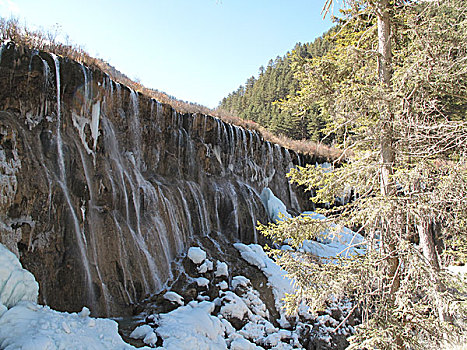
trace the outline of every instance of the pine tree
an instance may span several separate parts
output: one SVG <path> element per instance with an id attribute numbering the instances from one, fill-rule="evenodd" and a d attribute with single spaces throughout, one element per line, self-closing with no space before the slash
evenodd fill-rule
<path id="1" fill-rule="evenodd" d="M 220 108 L 226 111 L 246 120 L 253 120 L 276 134 L 281 134 L 294 139 L 308 139 L 312 137 L 317 142 L 325 125 L 316 106 L 297 116 L 284 108 L 276 102 L 286 99 L 288 95 L 294 95 L 298 88 L 298 84 L 294 76 L 295 69 L 298 65 L 294 63 L 294 58 L 309 58 L 322 55 L 331 47 L 330 37 L 336 29 L 332 29 L 321 38 L 316 39 L 313 43 L 302 44 L 297 42 L 292 52 L 269 61 L 266 67 L 260 66 L 258 78 L 250 77 L 245 84 L 245 89 L 239 89 L 221 101 Z M 332 138 L 328 138 L 326 142 L 331 143 Z"/>
<path id="2" fill-rule="evenodd" d="M 398 2 L 378 0 L 349 2 L 342 28 L 336 38 L 336 46 L 325 55 L 307 60 L 297 75 L 301 90 L 285 103 L 289 109 L 304 110 L 316 104 L 329 122 L 327 128 L 337 133 L 347 159 L 330 172 L 311 166 L 291 170 L 290 179 L 311 191 L 315 202 L 331 203 L 349 187 L 357 194 L 351 202 L 341 207 L 324 211 L 330 220 L 326 222 L 300 217 L 261 227 L 263 232 L 279 241 L 287 239 L 298 248 L 304 239 L 318 238 L 330 222 L 356 229 L 366 237 L 366 254 L 348 258 L 320 259 L 299 251 L 291 252 L 275 251 L 278 261 L 296 280 L 301 292 L 289 297 L 288 302 L 291 312 L 305 299 L 313 308 L 321 308 L 329 299 L 346 297 L 353 300 L 362 317 L 362 324 L 353 338 L 351 348 L 408 349 L 438 348 L 443 339 L 465 331 L 466 303 L 465 298 L 466 286 L 445 270 L 446 263 L 465 263 L 467 224 L 467 116 L 465 107 L 467 93 L 467 8 L 463 0 L 442 0 L 435 2 Z"/>

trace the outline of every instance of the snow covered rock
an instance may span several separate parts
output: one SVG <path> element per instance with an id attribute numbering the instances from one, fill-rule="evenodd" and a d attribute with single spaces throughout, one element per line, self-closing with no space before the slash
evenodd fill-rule
<path id="1" fill-rule="evenodd" d="M 154 347 L 156 344 L 158 340 L 157 334 L 152 331 L 147 333 L 143 340 L 144 343 L 152 347 Z"/>
<path id="2" fill-rule="evenodd" d="M 209 271 L 212 271 L 214 265 L 212 261 L 208 259 L 206 259 L 201 265 L 197 267 L 198 273 L 203 274 Z"/>
<path id="3" fill-rule="evenodd" d="M 294 292 L 293 280 L 287 277 L 287 272 L 285 271 L 270 258 L 269 258 L 260 245 L 254 244 L 247 245 L 239 243 L 235 243 L 234 246 L 245 260 L 251 264 L 258 267 L 268 279 L 268 284 L 271 288 L 275 299 L 276 308 L 281 314 L 280 324 L 284 327 L 287 327 L 288 325 L 283 309 L 284 304 L 283 300 L 286 293 L 290 294 Z"/>
<path id="4" fill-rule="evenodd" d="M 200 248 L 198 247 L 190 247 L 187 254 L 188 258 L 195 264 L 198 265 L 202 263 L 206 258 L 206 252 Z"/>
<path id="5" fill-rule="evenodd" d="M 218 277 L 228 277 L 228 265 L 224 262 L 217 261 L 217 267 L 215 272 L 215 276 Z"/>
<path id="6" fill-rule="evenodd" d="M 234 246 L 240 253 L 241 257 L 251 265 L 258 267 L 260 270 L 266 267 L 266 266 L 263 260 L 254 252 L 252 250 L 250 247 L 242 243 L 235 243 Z"/>
<path id="7" fill-rule="evenodd" d="M 174 350 L 185 350 L 202 349 L 223 350 L 228 348 L 224 338 L 225 327 L 219 318 L 210 315 L 215 309 L 215 303 L 204 301 L 200 303 L 192 301 L 188 305 L 180 307 L 173 311 L 167 314 L 161 314 L 157 322 L 159 326 L 156 330 L 157 334 L 163 339 L 163 349 Z"/>
<path id="8" fill-rule="evenodd" d="M 7 308 L 12 307 L 21 301 L 31 301 L 36 302 L 38 296 L 39 286 L 34 277 L 29 271 L 23 269 L 17 257 L 4 246 L 0 243 L 0 304 L 3 304 Z"/>
<path id="9" fill-rule="evenodd" d="M 178 304 L 181 306 L 185 305 L 184 304 L 183 297 L 176 293 L 172 291 L 168 291 L 170 292 L 166 292 L 163 297 L 167 300 L 174 303 Z"/>
<path id="10" fill-rule="evenodd" d="M 220 310 L 220 314 L 226 319 L 237 329 L 239 329 L 243 327 L 247 321 L 248 317 L 252 314 L 248 307 L 242 299 L 234 293 L 230 291 L 226 291 L 222 299 L 223 304 Z"/>
<path id="11" fill-rule="evenodd" d="M 78 350 L 97 349 L 127 350 L 135 348 L 123 341 L 118 333 L 118 326 L 115 321 L 108 319 L 96 319 L 74 313 L 59 312 L 52 310 L 46 306 L 41 306 L 31 302 L 22 301 L 4 313 L 0 318 L 0 343 L 2 349 L 27 349 L 31 350 L 70 349 Z"/>
<path id="12" fill-rule="evenodd" d="M 198 277 L 200 278 L 196 278 L 195 281 L 198 287 L 208 287 L 209 283 L 209 280 L 208 279 L 203 277 Z"/>
<path id="13" fill-rule="evenodd" d="M 226 281 L 222 281 L 217 284 L 217 285 L 221 291 L 224 291 L 228 289 L 228 283 Z"/>
<path id="14" fill-rule="evenodd" d="M 232 279 L 232 287 L 234 291 L 239 287 L 240 287 L 245 290 L 250 286 L 251 286 L 251 281 L 247 278 L 243 276 L 234 276 Z"/>
<path id="15" fill-rule="evenodd" d="M 237 338 L 231 343 L 230 348 L 232 350 L 253 350 L 264 349 L 262 348 L 257 346 L 244 338 Z"/>
<path id="16" fill-rule="evenodd" d="M 153 328 L 147 324 L 136 327 L 132 332 L 131 331 L 130 337 L 134 339 L 144 339 L 148 333 L 153 332 Z"/>

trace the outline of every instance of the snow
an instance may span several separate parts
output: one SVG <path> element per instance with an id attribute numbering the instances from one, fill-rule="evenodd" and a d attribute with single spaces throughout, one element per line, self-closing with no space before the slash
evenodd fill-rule
<path id="1" fill-rule="evenodd" d="M 248 307 L 242 299 L 234 293 L 230 291 L 224 293 L 222 300 L 226 304 L 221 307 L 220 314 L 227 319 L 234 318 L 241 320 L 250 313 L 251 313 Z"/>
<path id="2" fill-rule="evenodd" d="M 176 293 L 172 291 L 171 291 L 164 293 L 164 299 L 168 300 L 168 301 L 176 303 L 182 306 L 183 305 L 184 305 L 183 297 Z"/>
<path id="3" fill-rule="evenodd" d="M 226 281 L 222 281 L 217 284 L 221 290 L 227 290 L 228 288 L 228 283 Z"/>
<path id="4" fill-rule="evenodd" d="M 123 341 L 118 333 L 118 326 L 115 321 L 108 319 L 97 319 L 89 317 L 91 311 L 85 307 L 78 313 L 57 312 L 46 306 L 41 306 L 36 303 L 39 287 L 33 275 L 22 267 L 17 257 L 0 243 L 0 345 L 2 349 L 46 350 L 59 349 L 94 350 L 114 349 L 119 350 L 136 349 Z"/>
<path id="5" fill-rule="evenodd" d="M 277 198 L 269 188 L 264 188 L 260 196 L 262 202 L 267 212 L 269 217 L 272 221 L 277 222 L 281 221 L 285 218 L 291 218 L 291 215 L 287 211 L 285 204 L 278 198 Z"/>
<path id="6" fill-rule="evenodd" d="M 138 326 L 138 327 L 134 329 L 130 335 L 131 338 L 136 339 L 144 339 L 148 333 L 154 332 L 153 331 L 152 327 L 146 324 L 144 325 Z"/>
<path id="7" fill-rule="evenodd" d="M 153 347 L 156 345 L 157 341 L 157 334 L 151 331 L 147 333 L 143 340 L 144 343 Z"/>
<path id="8" fill-rule="evenodd" d="M 215 276 L 218 277 L 228 277 L 228 265 L 224 262 L 217 261 L 217 267 L 215 272 Z"/>
<path id="9" fill-rule="evenodd" d="M 252 343 L 247 340 L 243 338 L 237 338 L 231 343 L 230 348 L 232 350 L 250 350 L 263 349 L 258 347 L 253 343 Z"/>
<path id="10" fill-rule="evenodd" d="M 243 287 L 245 289 L 249 287 L 247 286 L 251 286 L 251 281 L 247 278 L 243 276 L 236 276 L 232 278 L 232 286 L 233 290 L 235 290 L 239 287 Z"/>
<path id="11" fill-rule="evenodd" d="M 354 232 L 346 227 L 338 226 L 334 224 L 330 224 L 331 232 L 325 231 L 318 241 L 304 240 L 301 249 L 306 252 L 310 253 L 317 256 L 326 258 L 341 255 L 345 257 L 350 257 L 351 255 L 364 253 L 365 238 L 359 234 Z M 313 212 L 304 212 L 302 216 L 308 216 L 314 219 L 323 220 L 327 219 L 324 215 Z"/>
<path id="12" fill-rule="evenodd" d="M 115 321 L 108 319 L 96 319 L 74 313 L 58 312 L 29 301 L 22 301 L 4 313 L 0 318 L 0 342 L 2 349 L 30 349 L 38 350 L 61 349 L 97 349 L 110 349 L 123 350 L 135 348 L 125 343 L 118 334 L 118 327 Z"/>
<path id="13" fill-rule="evenodd" d="M 196 278 L 195 281 L 199 287 L 207 287 L 209 285 L 209 281 L 208 279 L 203 277 L 198 277 L 200 278 Z"/>
<path id="14" fill-rule="evenodd" d="M 246 245 L 237 243 L 233 246 L 238 250 L 239 250 L 243 258 L 249 263 L 260 268 L 268 279 L 268 284 L 272 289 L 275 300 L 276 308 L 278 311 L 282 309 L 284 304 L 282 299 L 284 299 L 286 293 L 294 293 L 293 280 L 287 277 L 287 272 L 278 265 L 270 258 L 269 258 L 260 245 L 254 244 Z M 245 251 L 249 253 L 248 255 L 244 255 Z M 248 256 L 247 260 L 244 256 Z"/>
<path id="15" fill-rule="evenodd" d="M 198 265 L 202 263 L 206 258 L 206 252 L 200 248 L 198 247 L 190 247 L 188 251 L 188 257 L 194 264 Z"/>
<path id="16" fill-rule="evenodd" d="M 3 305 L 7 308 L 11 308 L 19 302 L 22 301 L 37 301 L 39 286 L 34 277 L 30 272 L 22 268 L 21 264 L 15 255 L 0 243 L 0 305 Z"/>
<path id="17" fill-rule="evenodd" d="M 199 273 L 203 274 L 209 271 L 212 271 L 214 267 L 214 265 L 212 261 L 208 259 L 206 259 L 197 269 Z"/>
<path id="18" fill-rule="evenodd" d="M 251 265 L 255 266 L 261 270 L 262 269 L 266 267 L 266 265 L 263 260 L 259 256 L 258 258 L 257 254 L 252 251 L 250 247 L 242 243 L 235 243 L 234 246 L 240 253 L 242 258 L 246 261 Z"/>
<path id="19" fill-rule="evenodd" d="M 163 348 L 170 350 L 180 350 L 209 349 L 214 350 L 227 349 L 227 345 L 224 338 L 225 327 L 219 318 L 210 315 L 215 309 L 215 303 L 204 301 L 200 303 L 193 301 L 187 305 L 180 307 L 173 311 L 167 314 L 161 314 L 157 322 L 159 326 L 156 330 L 157 334 L 163 339 Z"/>

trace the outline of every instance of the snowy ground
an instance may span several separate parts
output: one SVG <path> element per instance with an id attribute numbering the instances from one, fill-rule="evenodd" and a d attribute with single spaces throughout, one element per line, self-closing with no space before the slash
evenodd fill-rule
<path id="1" fill-rule="evenodd" d="M 337 328 L 352 307 L 349 303 L 330 305 L 326 311 L 319 315 L 310 315 L 305 307 L 295 316 L 286 316 L 282 300 L 285 295 L 294 291 L 294 285 L 285 272 L 265 253 L 260 245 L 236 243 L 231 247 L 222 247 L 234 252 L 243 263 L 264 276 L 272 293 L 277 313 L 273 316 L 268 308 L 266 299 L 250 280 L 231 265 L 212 256 L 200 247 L 190 247 L 184 262 L 190 269 L 188 281 L 195 286 L 195 294 L 189 298 L 181 296 L 176 290 L 167 291 L 162 297 L 163 302 L 170 304 L 173 311 L 148 315 L 143 323 L 134 329 L 131 336 L 142 341 L 151 348 L 168 349 L 294 349 L 310 348 L 310 342 L 321 344 L 321 348 L 336 348 L 334 342 L 339 335 L 341 339 L 353 332 L 353 326 L 348 322 Z M 58 312 L 37 304 L 38 285 L 31 273 L 23 269 L 17 257 L 0 244 L 0 349 L 136 349 L 120 338 L 116 321 L 90 317 L 90 311 L 85 308 L 79 313 Z M 323 256 L 333 255 L 363 239 L 344 228 L 338 236 L 320 242 L 306 241 L 301 249 Z M 270 216 L 277 220 L 288 216 L 284 206 L 271 191 L 265 191 L 263 196 Z M 317 215 L 312 212 L 305 215 Z"/>
<path id="2" fill-rule="evenodd" d="M 125 343 L 118 333 L 118 326 L 116 322 L 108 319 L 98 319 L 89 317 L 90 313 L 85 307 L 80 313 L 68 313 L 55 311 L 46 306 L 37 305 L 38 291 L 39 287 L 32 274 L 23 268 L 14 254 L 0 244 L 0 349 L 11 350 L 15 349 L 32 350 L 77 349 L 89 350 L 94 349 L 108 349 L 127 350 L 136 348 Z"/>
<path id="3" fill-rule="evenodd" d="M 352 306 L 348 304 L 333 305 L 322 315 L 310 315 L 304 307 L 300 315 L 287 317 L 283 308 L 283 298 L 285 294 L 293 292 L 293 281 L 287 278 L 286 274 L 263 250 L 261 246 L 255 244 L 247 245 L 236 242 L 235 247 L 249 264 L 255 266 L 264 273 L 273 292 L 276 307 L 280 312 L 280 319 L 273 320 L 259 292 L 253 288 L 251 281 L 246 277 L 241 275 L 231 276 L 227 273 L 221 275 L 222 281 L 217 283 L 219 295 L 211 300 L 206 296 L 206 290 L 201 290 L 197 299 L 189 302 L 168 313 L 146 316 L 146 322 L 132 332 L 131 337 L 143 340 L 145 344 L 162 349 L 304 349 L 304 337 L 312 338 L 332 348 L 333 334 L 350 335 L 353 331 L 353 327 L 346 323 L 336 331 L 335 329 L 344 318 Z M 193 259 L 190 253 L 189 258 L 196 268 L 192 271 L 206 271 L 198 274 L 207 276 L 208 271 L 200 267 L 208 260 L 205 254 L 201 254 L 205 260 Z M 164 295 L 165 299 L 177 305 L 182 298 L 171 291 Z M 217 272 L 220 266 L 226 270 L 226 263 L 217 261 Z M 214 285 L 215 281 L 211 280 L 207 285 Z M 197 252 L 200 253 L 200 248 L 196 247 Z M 203 277 L 192 277 L 196 280 Z M 170 299 L 165 295 L 170 294 Z"/>

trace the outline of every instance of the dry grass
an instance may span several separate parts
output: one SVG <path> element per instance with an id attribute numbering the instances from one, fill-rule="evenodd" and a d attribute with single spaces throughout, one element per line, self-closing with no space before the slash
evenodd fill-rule
<path id="1" fill-rule="evenodd" d="M 64 44 L 56 40 L 57 33 L 44 32 L 40 31 L 30 31 L 25 27 L 20 25 L 17 19 L 6 20 L 0 17 L 0 42 L 12 41 L 19 45 L 29 48 L 47 52 L 69 58 L 87 66 L 97 68 L 109 75 L 112 79 L 162 103 L 168 104 L 181 113 L 199 113 L 218 117 L 224 121 L 247 129 L 254 130 L 261 134 L 264 139 L 300 153 L 327 159 L 330 160 L 335 160 L 341 155 L 340 151 L 328 146 L 307 140 L 294 140 L 281 135 L 279 136 L 275 135 L 257 123 L 250 120 L 245 120 L 227 113 L 221 109 L 213 110 L 199 104 L 179 100 L 163 92 L 153 89 L 148 88 L 139 83 L 134 81 L 119 71 L 104 60 L 92 57 L 84 50 L 80 47 L 73 44 Z"/>
<path id="2" fill-rule="evenodd" d="M 254 121 L 242 119 L 236 116 L 234 116 L 221 109 L 216 109 L 212 115 L 216 116 L 227 122 L 247 129 L 254 130 L 261 134 L 264 139 L 300 153 L 327 159 L 331 161 L 338 159 L 342 155 L 342 151 L 332 147 L 323 144 L 308 140 L 295 140 L 282 135 L 276 135 Z"/>

